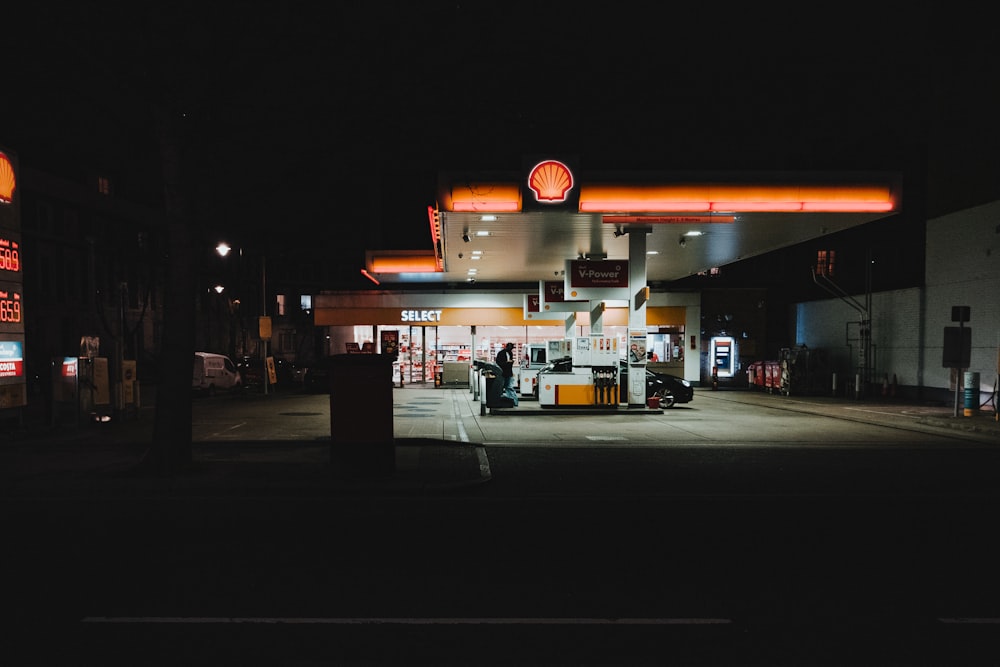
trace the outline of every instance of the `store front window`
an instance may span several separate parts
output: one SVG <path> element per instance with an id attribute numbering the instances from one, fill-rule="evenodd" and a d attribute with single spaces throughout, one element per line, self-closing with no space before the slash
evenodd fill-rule
<path id="1" fill-rule="evenodd" d="M 446 326 L 397 324 L 376 326 L 362 325 L 353 327 L 352 348 L 383 353 L 382 342 L 386 332 L 391 332 L 391 338 L 397 340 L 393 382 L 407 384 L 434 383 L 436 373 L 443 371 L 445 363 L 472 363 L 476 360 L 493 362 L 497 354 L 508 341 L 515 343 L 515 359 L 522 360 L 530 345 L 565 339 L 566 333 L 565 326 Z M 648 327 L 647 362 L 683 369 L 684 360 L 684 328 L 676 326 Z M 627 326 L 603 326 L 603 336 L 618 338 L 621 349 L 625 349 L 628 332 Z M 571 336 L 586 336 L 590 334 L 590 326 L 575 326 Z"/>

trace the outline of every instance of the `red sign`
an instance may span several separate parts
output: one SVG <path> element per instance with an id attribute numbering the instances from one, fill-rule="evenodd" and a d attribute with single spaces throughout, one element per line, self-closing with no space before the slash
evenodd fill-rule
<path id="1" fill-rule="evenodd" d="M 540 300 L 539 295 L 531 294 L 527 296 L 527 312 L 532 313 L 540 313 Z"/>
<path id="2" fill-rule="evenodd" d="M 534 194 L 536 201 L 543 203 L 558 203 L 565 202 L 568 194 L 573 186 L 573 176 L 568 167 L 561 162 L 554 160 L 546 160 L 536 165 L 530 172 L 528 178 L 528 186 Z"/>
<path id="3" fill-rule="evenodd" d="M 601 261 L 575 260 L 569 263 L 571 268 L 570 286 L 576 288 L 627 288 L 629 284 L 629 260 L 607 260 Z"/>
<path id="4" fill-rule="evenodd" d="M 14 169 L 10 160 L 4 153 L 0 152 L 0 203 L 5 204 L 12 204 L 14 191 L 16 187 L 16 183 Z"/>
<path id="5" fill-rule="evenodd" d="M 664 216 L 638 216 L 608 215 L 602 217 L 602 223 L 607 224 L 630 224 L 634 223 L 659 224 L 693 224 L 716 223 L 732 223 L 736 220 L 734 215 L 686 215 Z"/>
<path id="6" fill-rule="evenodd" d="M 5 360 L 0 362 L 0 378 L 7 377 L 23 377 L 23 360 Z"/>
<path id="7" fill-rule="evenodd" d="M 546 281 L 544 284 L 544 300 L 546 303 L 565 302 L 565 296 L 564 281 Z"/>

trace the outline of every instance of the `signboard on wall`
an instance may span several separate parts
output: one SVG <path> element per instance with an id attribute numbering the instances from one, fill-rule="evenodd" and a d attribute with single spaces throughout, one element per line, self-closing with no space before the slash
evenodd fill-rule
<path id="1" fill-rule="evenodd" d="M 399 330 L 381 330 L 380 334 L 381 342 L 381 353 L 388 356 L 392 357 L 393 359 L 397 358 L 399 349 Z"/>
<path id="2" fill-rule="evenodd" d="M 942 368 L 969 368 L 971 359 L 971 339 L 972 331 L 971 327 L 944 327 L 944 338 L 942 364 Z"/>
<path id="3" fill-rule="evenodd" d="M 647 333 L 644 331 L 629 331 L 628 363 L 632 364 L 646 364 L 646 357 Z"/>
<path id="4" fill-rule="evenodd" d="M 0 383 L 20 382 L 24 382 L 24 367 L 23 344 L 22 340 L 0 340 Z"/>

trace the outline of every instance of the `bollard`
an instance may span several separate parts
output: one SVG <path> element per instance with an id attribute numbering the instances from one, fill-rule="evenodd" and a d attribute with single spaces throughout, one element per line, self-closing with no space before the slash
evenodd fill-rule
<path id="1" fill-rule="evenodd" d="M 979 407 L 980 372 L 964 372 L 964 416 L 969 417 L 973 416 Z"/>

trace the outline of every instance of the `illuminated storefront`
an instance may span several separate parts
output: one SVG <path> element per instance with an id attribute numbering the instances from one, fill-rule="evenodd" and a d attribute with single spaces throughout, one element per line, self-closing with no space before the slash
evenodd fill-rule
<path id="1" fill-rule="evenodd" d="M 586 310 L 545 314 L 533 310 L 529 303 L 535 295 L 522 292 L 491 292 L 467 290 L 444 294 L 437 292 L 336 292 L 316 295 L 313 300 L 315 325 L 326 330 L 327 354 L 369 351 L 384 353 L 386 334 L 397 344 L 399 379 L 405 383 L 431 382 L 446 362 L 463 362 L 471 365 L 473 360 L 492 360 L 506 342 L 515 342 L 518 358 L 529 343 L 539 343 L 591 333 L 591 314 Z M 647 317 L 649 361 L 655 351 L 660 367 L 696 381 L 698 377 L 697 354 L 687 354 L 688 349 L 697 349 L 697 335 L 700 310 L 698 293 L 652 295 Z M 628 333 L 627 306 L 610 306 L 601 313 L 603 335 L 625 342 Z M 695 332 L 694 338 L 685 345 L 687 331 Z"/>

